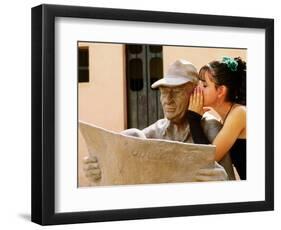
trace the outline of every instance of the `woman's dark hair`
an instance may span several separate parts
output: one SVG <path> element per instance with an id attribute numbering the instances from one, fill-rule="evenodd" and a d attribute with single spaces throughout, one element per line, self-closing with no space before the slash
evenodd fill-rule
<path id="1" fill-rule="evenodd" d="M 238 63 L 237 67 L 234 72 L 234 68 L 230 66 L 226 63 L 222 61 L 213 61 L 206 65 L 201 68 L 199 72 L 199 78 L 204 80 L 205 73 L 208 72 L 212 75 L 212 79 L 209 79 L 214 82 L 217 87 L 222 85 L 226 86 L 228 90 L 227 93 L 226 100 L 234 103 L 238 103 L 246 106 L 246 62 L 242 61 L 241 57 L 237 57 L 233 59 Z"/>

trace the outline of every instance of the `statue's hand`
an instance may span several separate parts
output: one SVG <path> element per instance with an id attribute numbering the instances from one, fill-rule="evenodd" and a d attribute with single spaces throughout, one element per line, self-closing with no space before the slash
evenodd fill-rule
<path id="1" fill-rule="evenodd" d="M 101 172 L 97 157 L 92 156 L 88 156 L 84 158 L 83 163 L 83 168 L 85 175 L 88 179 L 88 180 L 92 182 L 96 182 L 101 179 Z"/>
<path id="2" fill-rule="evenodd" d="M 135 128 L 129 128 L 131 129 L 127 129 L 120 132 L 122 134 L 128 136 L 138 137 L 139 138 L 146 139 L 146 137 L 144 133 L 140 130 Z"/>
<path id="3" fill-rule="evenodd" d="M 224 168 L 221 166 L 216 162 L 215 161 L 214 167 L 208 168 L 204 168 L 199 170 L 197 173 L 195 177 L 196 181 L 221 181 L 228 180 L 228 176 Z"/>

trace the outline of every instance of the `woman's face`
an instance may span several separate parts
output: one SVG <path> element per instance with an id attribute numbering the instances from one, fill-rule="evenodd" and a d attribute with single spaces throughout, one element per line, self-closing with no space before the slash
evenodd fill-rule
<path id="1" fill-rule="evenodd" d="M 200 83 L 200 86 L 203 90 L 204 102 L 204 106 L 208 106 L 213 107 L 216 105 L 217 99 L 217 94 L 218 94 L 216 86 L 214 82 L 212 80 L 211 82 L 212 76 L 209 72 L 205 72 L 204 77 L 204 79 L 201 79 L 199 85 Z"/>

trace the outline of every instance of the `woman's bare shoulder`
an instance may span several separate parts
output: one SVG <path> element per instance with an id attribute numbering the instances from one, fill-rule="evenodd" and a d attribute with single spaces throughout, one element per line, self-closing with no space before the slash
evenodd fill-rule
<path id="1" fill-rule="evenodd" d="M 245 130 L 246 126 L 246 107 L 241 105 L 235 105 L 232 109 L 227 118 L 225 121 L 224 125 L 222 130 L 224 134 L 227 133 L 233 137 L 238 138 L 243 130 Z"/>
<path id="2" fill-rule="evenodd" d="M 242 105 L 236 104 L 232 110 L 231 115 L 237 117 L 237 116 L 240 117 L 246 117 L 246 106 Z"/>
<path id="3" fill-rule="evenodd" d="M 245 128 L 246 124 L 246 106 L 236 104 L 232 110 L 229 114 L 225 122 L 225 126 L 228 126 L 232 128 L 236 127 L 238 129 Z"/>

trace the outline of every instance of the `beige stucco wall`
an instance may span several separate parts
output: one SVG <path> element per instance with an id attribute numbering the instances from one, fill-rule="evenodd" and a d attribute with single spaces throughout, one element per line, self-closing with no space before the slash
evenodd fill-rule
<path id="1" fill-rule="evenodd" d="M 124 130 L 126 117 L 124 116 L 127 114 L 126 109 L 125 73 L 124 52 L 124 45 L 116 44 L 90 43 L 84 43 L 80 42 L 79 46 L 89 46 L 89 67 L 90 83 L 79 83 L 78 100 L 78 108 L 79 120 L 94 124 L 104 128 L 116 131 Z M 87 155 L 87 151 L 85 143 L 79 130 L 79 137 L 78 141 L 79 149 L 79 185 L 83 184 L 85 186 L 90 185 L 83 174 L 81 165 L 83 157 Z"/>
<path id="2" fill-rule="evenodd" d="M 124 130 L 125 122 L 124 114 L 126 109 L 125 93 L 125 74 L 124 51 L 124 46 L 117 44 L 89 43 L 79 43 L 80 46 L 85 46 L 86 44 L 89 48 L 89 67 L 90 83 L 79 83 L 79 119 L 106 128 L 116 131 Z"/>
<path id="3" fill-rule="evenodd" d="M 246 60 L 246 55 L 247 51 L 244 49 L 234 49 L 212 48 L 208 48 L 188 47 L 165 46 L 163 48 L 163 58 L 164 74 L 171 63 L 177 59 L 185 59 L 193 63 L 199 71 L 200 67 L 201 67 L 206 64 L 213 60 L 221 60 L 222 56 L 238 57 L 239 56 L 244 60 Z"/>

